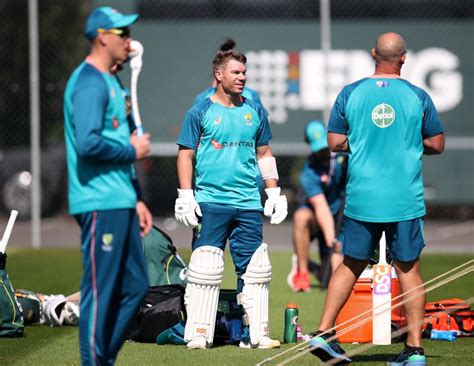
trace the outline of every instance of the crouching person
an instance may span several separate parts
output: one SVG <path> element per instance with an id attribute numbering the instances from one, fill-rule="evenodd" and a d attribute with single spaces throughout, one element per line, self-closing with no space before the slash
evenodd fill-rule
<path id="1" fill-rule="evenodd" d="M 219 292 L 224 270 L 224 249 L 228 239 L 230 244 L 230 251 L 238 278 L 237 289 L 239 300 L 245 311 L 244 321 L 245 326 L 240 348 L 274 348 L 280 345 L 279 341 L 269 338 L 268 313 L 269 285 L 271 278 L 271 268 L 266 244 L 262 243 L 262 208 L 257 182 L 258 168 L 265 183 L 267 196 L 264 212 L 272 224 L 280 224 L 287 215 L 287 202 L 279 187 L 276 163 L 268 143 L 271 138 L 271 132 L 266 114 L 263 107 L 241 96 L 246 80 L 246 56 L 234 50 L 218 52 L 213 61 L 213 70 L 217 85 L 216 93 L 192 107 L 186 114 L 177 143 L 179 147 L 177 166 L 180 187 L 175 206 L 175 213 L 177 221 L 194 230 L 192 247 L 193 251 L 190 261 L 185 299 L 188 317 L 185 329 L 185 339 L 188 348 L 209 348 L 213 341 Z M 194 169 L 196 178 L 194 192 L 192 184 Z M 196 157 L 195 168 L 192 162 Z"/>

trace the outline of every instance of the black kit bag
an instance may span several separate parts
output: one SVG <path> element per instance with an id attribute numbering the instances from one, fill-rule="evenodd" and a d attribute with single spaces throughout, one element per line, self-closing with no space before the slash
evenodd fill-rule
<path id="1" fill-rule="evenodd" d="M 184 296 L 185 288 L 180 285 L 166 285 L 162 286 L 151 286 L 141 307 L 134 321 L 130 335 L 130 339 L 140 342 L 154 343 L 158 335 L 167 329 L 171 328 L 180 321 L 184 321 L 186 316 L 184 302 Z"/>

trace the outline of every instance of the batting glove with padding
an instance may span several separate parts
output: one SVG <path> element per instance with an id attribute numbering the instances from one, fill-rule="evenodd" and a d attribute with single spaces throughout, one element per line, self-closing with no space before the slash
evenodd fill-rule
<path id="1" fill-rule="evenodd" d="M 275 188 L 266 188 L 265 191 L 268 197 L 265 203 L 264 210 L 264 215 L 270 218 L 270 224 L 278 224 L 282 222 L 286 217 L 288 213 L 288 207 L 287 200 L 285 195 L 280 195 L 281 191 L 280 186 Z"/>
<path id="2" fill-rule="evenodd" d="M 175 202 L 175 217 L 178 222 L 184 225 L 189 228 L 195 228 L 198 224 L 198 216 L 202 216 L 201 210 L 196 200 L 192 189 L 178 189 L 178 197 Z"/>

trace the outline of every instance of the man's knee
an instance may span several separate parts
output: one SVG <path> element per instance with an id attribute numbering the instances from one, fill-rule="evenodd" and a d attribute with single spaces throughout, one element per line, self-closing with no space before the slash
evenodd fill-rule
<path id="1" fill-rule="evenodd" d="M 302 229 L 311 227 L 312 223 L 314 219 L 314 215 L 312 211 L 306 208 L 302 208 L 297 210 L 294 214 L 293 219 L 294 228 L 297 229 Z"/>
<path id="2" fill-rule="evenodd" d="M 348 256 L 349 255 L 344 255 L 343 260 L 341 265 L 343 265 L 353 272 L 357 279 L 366 267 L 369 261 L 367 260 L 363 260 Z"/>
<path id="3" fill-rule="evenodd" d="M 408 261 L 404 261 L 394 260 L 394 265 L 399 275 L 410 274 L 419 274 L 420 272 L 419 262 L 419 258 L 414 259 L 416 260 Z"/>

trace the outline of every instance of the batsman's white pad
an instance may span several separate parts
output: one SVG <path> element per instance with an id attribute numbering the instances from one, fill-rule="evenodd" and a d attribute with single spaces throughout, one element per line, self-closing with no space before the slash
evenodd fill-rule
<path id="1" fill-rule="evenodd" d="M 267 244 L 263 243 L 254 253 L 248 265 L 245 273 L 242 277 L 244 284 L 242 292 L 239 296 L 239 301 L 245 311 L 249 327 L 251 344 L 256 345 L 269 338 L 269 316 L 268 312 L 269 302 L 269 285 L 272 275 L 272 269 L 268 255 Z"/>
<path id="2" fill-rule="evenodd" d="M 48 325 L 52 327 L 58 326 L 62 326 L 64 321 L 64 314 L 63 309 L 68 299 L 63 295 L 53 295 L 51 296 L 46 296 L 43 305 L 43 316 L 41 320 L 40 320 L 42 324 Z"/>
<path id="3" fill-rule="evenodd" d="M 224 267 L 224 254 L 222 250 L 216 247 L 210 246 L 203 246 L 194 250 L 191 256 L 188 272 L 188 281 L 185 294 L 185 303 L 188 317 L 186 322 L 184 339 L 187 343 L 188 348 L 209 348 L 213 342 L 214 332 L 217 310 L 220 286 L 223 277 Z"/>

